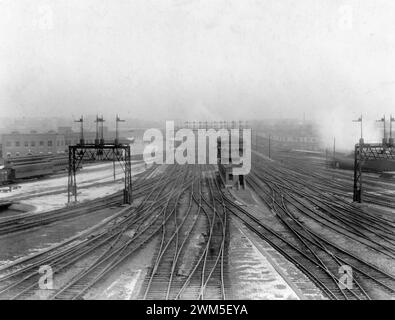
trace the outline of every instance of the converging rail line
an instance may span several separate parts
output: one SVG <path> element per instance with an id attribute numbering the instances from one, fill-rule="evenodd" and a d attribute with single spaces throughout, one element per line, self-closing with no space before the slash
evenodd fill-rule
<path id="1" fill-rule="evenodd" d="M 395 277 L 391 269 L 372 261 L 375 256 L 392 261 L 395 257 L 395 220 L 387 214 L 373 210 L 365 210 L 346 200 L 339 190 L 346 187 L 340 179 L 326 183 L 326 173 L 317 169 L 306 172 L 304 165 L 294 164 L 290 166 L 263 159 L 259 157 L 253 157 L 253 168 L 247 179 L 247 185 L 257 197 L 263 210 L 253 210 L 238 203 L 231 192 L 223 188 L 217 178 L 216 167 L 212 165 L 170 165 L 156 166 L 137 176 L 133 192 L 136 200 L 134 204 L 121 207 L 108 219 L 77 235 L 49 248 L 7 264 L 0 266 L 0 299 L 30 299 L 39 296 L 48 299 L 84 299 L 88 294 L 101 286 L 108 277 L 126 266 L 135 255 L 152 243 L 156 246 L 152 256 L 152 264 L 142 276 L 136 297 L 142 299 L 226 299 L 232 296 L 228 271 L 229 215 L 239 220 L 256 235 L 275 249 L 304 273 L 330 299 L 375 299 L 377 292 L 392 298 L 395 293 Z M 6 219 L 0 219 L 0 234 L 4 235 L 74 217 L 121 203 L 122 196 L 119 192 L 96 201 L 91 201 L 66 208 L 35 215 L 23 214 Z M 53 290 L 39 290 L 39 267 L 49 265 L 54 273 L 55 284 Z M 345 266 L 352 267 L 352 285 L 344 287 L 340 281 L 339 269 Z M 339 237 L 353 243 L 355 247 L 347 247 L 337 241 Z M 365 259 L 355 250 L 360 248 L 371 255 Z"/>
<path id="2" fill-rule="evenodd" d="M 149 180 L 146 188 L 142 188 L 141 201 L 137 205 L 124 207 L 108 221 L 41 252 L 18 260 L 0 267 L 0 299 L 28 299 L 36 297 L 40 293 L 47 299 L 80 299 L 115 270 L 125 264 L 131 256 L 143 248 L 152 240 L 159 237 L 160 243 L 153 267 L 147 277 L 142 298 L 150 299 L 160 296 L 165 299 L 184 299 L 190 297 L 201 299 L 226 299 L 226 244 L 227 224 L 225 202 L 217 198 L 221 192 L 212 169 L 189 166 L 168 166 L 162 173 Z M 54 272 L 55 288 L 48 291 L 39 289 L 39 268 L 44 265 L 50 266 Z M 201 249 L 196 251 L 196 255 L 190 255 L 189 248 L 196 243 L 197 238 Z M 83 267 L 73 268 L 76 264 L 81 265 L 83 261 Z"/>
<path id="3" fill-rule="evenodd" d="M 237 205 L 230 195 L 224 198 L 231 207 L 230 212 L 240 219 L 255 233 L 275 248 L 300 269 L 331 299 L 372 299 L 372 295 L 377 290 L 390 297 L 395 294 L 395 276 L 389 271 L 364 258 L 318 232 L 314 226 L 319 223 L 327 232 L 354 241 L 365 251 L 370 250 L 372 255 L 376 254 L 393 261 L 395 254 L 394 222 L 387 217 L 373 214 L 355 207 L 350 203 L 332 194 L 330 189 L 320 179 L 314 178 L 314 171 L 305 175 L 298 171 L 256 157 L 254 168 L 248 177 L 247 182 L 250 187 L 259 197 L 262 202 L 277 218 L 278 223 L 274 224 Z M 353 272 L 352 287 L 341 288 L 339 269 L 343 266 L 350 266 Z M 310 181 L 306 184 L 306 177 Z"/>

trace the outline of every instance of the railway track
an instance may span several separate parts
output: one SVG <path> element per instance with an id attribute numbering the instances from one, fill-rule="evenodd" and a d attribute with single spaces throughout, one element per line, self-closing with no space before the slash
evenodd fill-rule
<path id="1" fill-rule="evenodd" d="M 308 191 L 310 195 L 316 196 L 333 204 L 347 209 L 351 213 L 358 216 L 362 215 L 369 218 L 372 222 L 381 224 L 380 228 L 390 225 L 391 227 L 395 226 L 395 220 L 389 215 L 383 215 L 380 211 L 373 208 L 369 208 L 369 211 L 360 206 L 354 204 L 344 197 L 344 196 L 349 188 L 343 189 L 329 177 L 326 178 L 321 176 L 317 177 L 312 170 L 302 169 L 295 170 L 295 168 L 271 163 L 255 157 L 254 160 L 257 169 L 263 174 L 269 174 L 276 182 L 276 180 L 283 184 L 292 184 L 295 190 L 304 190 Z M 385 204 L 383 207 L 391 208 L 390 205 Z M 384 199 L 378 199 L 378 203 Z M 278 177 L 282 179 L 280 182 L 277 178 Z"/>
<path id="2" fill-rule="evenodd" d="M 228 203 L 233 205 L 232 213 L 242 220 L 253 231 L 283 254 L 287 258 L 302 270 L 331 299 L 371 299 L 377 290 L 391 298 L 395 295 L 395 277 L 391 272 L 363 259 L 357 254 L 348 250 L 318 233 L 309 221 L 320 224 L 326 229 L 338 235 L 361 243 L 361 247 L 386 257 L 393 262 L 394 254 L 394 225 L 392 220 L 369 213 L 362 212 L 349 203 L 343 201 L 333 196 L 328 189 L 324 190 L 320 187 L 319 180 L 305 180 L 302 175 L 289 169 L 263 160 L 255 164 L 253 171 L 247 179 L 249 185 L 277 218 L 278 223 L 274 224 L 248 212 L 227 198 Z M 346 265 L 353 269 L 353 288 L 341 290 L 339 286 L 339 268 Z"/>
<path id="3" fill-rule="evenodd" d="M 281 232 L 274 230 L 271 226 L 264 223 L 256 216 L 235 203 L 230 197 L 226 197 L 226 200 L 232 208 L 227 209 L 239 219 L 252 231 L 269 244 L 295 265 L 315 283 L 325 294 L 328 298 L 338 300 L 361 299 L 366 299 L 370 300 L 372 298 L 366 290 L 365 278 L 369 278 L 371 282 L 375 282 L 374 286 L 385 290 L 394 295 L 395 289 L 394 277 L 370 265 L 367 265 L 356 257 L 352 256 L 345 252 L 340 253 L 330 248 L 324 246 L 325 241 L 301 234 L 295 227 L 288 223 L 287 226 L 288 232 Z M 352 265 L 353 271 L 353 286 L 349 288 L 340 289 L 340 281 L 339 268 L 343 265 Z M 372 284 L 368 285 L 372 288 Z"/>
<path id="4" fill-rule="evenodd" d="M 203 169 L 199 167 L 188 171 L 192 174 L 191 183 L 183 196 L 177 198 L 174 207 L 177 209 L 172 211 L 170 216 L 164 215 L 164 219 L 171 217 L 163 224 L 161 240 L 153 267 L 145 282 L 141 295 L 142 299 L 226 299 L 225 287 L 226 243 L 227 224 L 225 207 L 223 202 L 219 205 L 215 196 L 220 190 L 215 177 L 210 168 Z M 190 249 L 194 247 L 191 243 L 198 238 L 200 242 L 200 249 L 193 253 Z M 209 177 L 203 178 L 202 171 L 208 173 Z"/>
<path id="5" fill-rule="evenodd" d="M 4 235 L 50 224 L 58 221 L 62 221 L 95 212 L 103 209 L 121 205 L 122 198 L 122 192 L 120 191 L 113 194 L 97 199 L 88 201 L 59 209 L 36 213 L 25 213 L 8 217 L 0 218 L 0 235 Z M 155 168 L 153 166 L 151 169 L 138 175 L 134 184 L 133 185 L 133 195 L 136 199 L 142 196 L 150 189 L 152 184 L 158 179 L 156 178 L 148 178 L 154 172 Z"/>
<path id="6" fill-rule="evenodd" d="M 0 298 L 23 299 L 34 295 L 38 288 L 39 267 L 43 265 L 51 265 L 55 275 L 60 275 L 73 267 L 75 263 L 89 257 L 94 262 L 74 276 L 74 280 L 65 285 L 66 289 L 59 288 L 61 293 L 52 293 L 56 297 L 66 297 L 79 298 L 89 287 L 93 285 L 112 268 L 133 252 L 133 245 L 136 251 L 143 246 L 145 242 L 149 240 L 150 232 L 143 232 L 149 229 L 160 216 L 151 213 L 159 211 L 169 197 L 171 188 L 174 184 L 174 177 L 175 171 L 170 169 L 168 174 L 154 184 L 151 190 L 137 207 L 129 206 L 120 210 L 114 218 L 98 228 L 91 230 L 35 255 L 26 257 L 19 261 L 0 267 Z M 124 236 L 132 228 L 134 236 Z"/>
<path id="7" fill-rule="evenodd" d="M 377 291 L 390 297 L 395 297 L 395 275 L 364 259 L 317 232 L 310 222 L 320 225 L 333 233 L 359 243 L 362 247 L 393 260 L 395 253 L 394 220 L 387 215 L 363 211 L 347 201 L 337 192 L 342 185 L 338 180 L 324 185 L 325 176 L 322 172 L 314 171 L 304 175 L 305 167 L 280 165 L 254 158 L 255 166 L 247 181 L 262 202 L 272 213 L 276 223 L 240 206 L 228 192 L 221 190 L 212 166 L 168 166 L 161 174 L 143 173 L 134 194 L 139 200 L 135 205 L 122 208 L 108 221 L 46 250 L 0 267 L 0 299 L 31 299 L 42 293 L 46 299 L 84 299 L 92 289 L 97 288 L 112 274 L 128 264 L 132 258 L 154 240 L 158 242 L 151 267 L 145 276 L 139 295 L 139 299 L 227 299 L 230 295 L 227 272 L 228 218 L 229 214 L 239 219 L 253 232 L 293 263 L 314 282 L 329 299 L 374 299 Z M 86 210 L 99 210 L 101 204 L 97 202 L 78 206 L 65 212 L 61 210 L 40 216 L 46 223 L 73 217 L 72 210 L 76 210 L 74 217 Z M 7 225 L 6 221 L 0 219 L 0 232 L 13 232 L 43 224 L 38 216 L 27 219 L 23 216 Z M 50 265 L 57 280 L 53 290 L 43 292 L 38 288 L 39 268 L 44 265 Z M 353 270 L 352 286 L 341 287 L 339 269 L 349 265 Z M 121 198 L 120 193 L 102 200 L 108 204 Z"/>
<path id="8" fill-rule="evenodd" d="M 319 180 L 321 184 L 321 189 L 324 185 L 332 193 L 344 198 L 344 195 L 348 193 L 351 198 L 353 187 L 353 171 L 332 169 L 327 167 L 325 159 L 308 158 L 304 156 L 287 153 L 285 150 L 272 150 L 272 151 L 272 159 L 276 159 L 277 165 L 282 167 L 291 169 L 293 174 L 298 173 L 304 176 L 305 179 L 316 181 Z M 376 176 L 366 174 L 364 177 L 364 202 L 392 209 L 395 209 L 395 199 L 392 194 L 388 194 L 388 191 L 395 192 L 395 184 Z M 259 149 L 262 150 L 261 146 Z"/>
<path id="9" fill-rule="evenodd" d="M 316 190 L 307 189 L 297 183 L 290 184 L 289 181 L 279 177 L 274 177 L 269 173 L 265 172 L 265 176 L 271 178 L 270 180 L 262 178 L 264 174 L 251 175 L 252 179 L 263 181 L 268 188 L 265 191 L 269 198 L 275 192 L 284 194 L 288 203 L 301 212 L 309 218 L 347 237 L 362 243 L 387 256 L 394 259 L 395 247 L 393 228 L 390 222 L 380 219 L 371 215 L 366 215 L 360 210 L 354 208 L 347 203 L 343 204 L 340 200 L 333 199 L 322 193 Z"/>
<path id="10" fill-rule="evenodd" d="M 138 205 L 123 208 L 109 221 L 44 251 L 0 267 L 0 299 L 32 299 L 43 293 L 45 299 L 83 299 L 90 290 L 101 283 L 110 275 L 128 262 L 130 258 L 154 239 L 160 238 L 161 242 L 152 271 L 147 277 L 142 298 L 154 298 L 159 294 L 166 299 L 184 299 L 191 296 L 200 299 L 220 298 L 225 299 L 226 229 L 226 218 L 225 201 L 217 199 L 220 190 L 212 173 L 207 178 L 203 178 L 203 171 L 199 169 L 194 170 L 186 167 L 170 166 L 152 184 L 151 189 L 146 191 Z M 44 265 L 51 266 L 56 284 L 53 290 L 40 290 L 38 286 L 39 268 Z M 179 274 L 190 254 L 191 242 L 204 229 L 207 233 L 202 239 L 201 249 L 196 252 L 184 274 Z"/>

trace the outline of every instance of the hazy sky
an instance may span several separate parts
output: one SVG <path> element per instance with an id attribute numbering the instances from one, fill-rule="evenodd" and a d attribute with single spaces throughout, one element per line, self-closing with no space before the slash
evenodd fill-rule
<path id="1" fill-rule="evenodd" d="M 116 112 L 124 115 L 157 119 L 187 118 L 192 119 L 247 119 L 265 117 L 302 117 L 304 111 L 307 118 L 324 118 L 323 128 L 340 130 L 350 124 L 350 119 L 362 112 L 373 121 L 384 113 L 395 113 L 395 1 L 277 0 L 65 0 L 0 0 L 0 107 L 2 116 L 65 115 L 97 112 L 112 115 Z"/>

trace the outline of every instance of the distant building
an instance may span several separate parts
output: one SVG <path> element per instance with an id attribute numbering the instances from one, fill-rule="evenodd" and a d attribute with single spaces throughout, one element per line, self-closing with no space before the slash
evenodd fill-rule
<path id="1" fill-rule="evenodd" d="M 1 134 L 1 146 L 0 151 L 2 154 L 1 158 L 10 158 L 22 156 L 36 155 L 63 154 L 68 152 L 68 146 L 75 145 L 80 143 L 80 132 L 74 132 L 71 127 L 62 126 L 58 128 L 58 132 L 51 130 L 46 133 L 39 133 L 33 129 L 30 133 L 21 133 L 17 131 L 14 131 L 8 134 Z M 95 143 L 96 136 L 96 132 L 88 131 L 84 131 L 84 142 L 87 144 L 91 144 Z M 105 142 L 114 142 L 116 132 L 110 131 L 105 127 L 103 129 Z M 120 137 L 119 140 L 122 143 L 131 143 L 127 139 Z"/>
<path id="2" fill-rule="evenodd" d="M 46 154 L 58 154 L 65 153 L 66 146 L 65 144 L 64 135 L 58 134 L 55 132 L 41 133 L 37 133 L 34 131 L 30 133 L 23 133 L 13 132 L 10 134 L 2 134 L 2 154 L 4 158 L 23 156 Z"/>

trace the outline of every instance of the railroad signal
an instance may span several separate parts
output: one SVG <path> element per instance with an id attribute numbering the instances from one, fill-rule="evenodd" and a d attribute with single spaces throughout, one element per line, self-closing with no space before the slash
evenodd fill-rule
<path id="1" fill-rule="evenodd" d="M 100 135 L 100 144 L 104 144 L 104 121 L 105 121 L 103 117 L 103 115 L 100 116 L 102 117 L 97 117 L 97 123 L 100 123 L 101 124 L 99 128 L 99 133 L 101 134 L 97 134 L 97 136 Z"/>
<path id="2" fill-rule="evenodd" d="M 362 166 L 365 161 L 374 160 L 379 160 L 381 161 L 386 159 L 391 160 L 395 160 L 395 148 L 391 147 L 387 148 L 387 146 L 383 144 L 356 144 L 354 154 L 354 180 L 353 201 L 362 203 Z"/>
<path id="3" fill-rule="evenodd" d="M 386 138 L 386 122 L 385 115 L 380 119 L 375 122 L 383 122 L 384 135 L 382 144 L 364 144 L 363 140 L 358 144 L 355 145 L 354 158 L 354 180 L 353 197 L 353 201 L 361 203 L 362 201 L 362 165 L 364 161 L 371 160 L 381 160 L 388 159 L 395 160 L 395 151 L 393 147 L 393 142 L 391 130 L 391 122 L 395 120 L 391 114 L 390 119 L 390 136 L 389 143 L 387 143 Z M 357 120 L 362 121 L 362 118 Z"/>
<path id="4" fill-rule="evenodd" d="M 361 113 L 361 116 L 356 120 L 351 120 L 354 122 L 360 122 L 360 128 L 361 132 L 360 141 L 363 141 L 363 118 Z"/>
<path id="5" fill-rule="evenodd" d="M 123 200 L 124 203 L 131 204 L 132 200 L 132 190 L 131 167 L 131 163 L 130 159 L 131 155 L 129 144 L 118 143 L 118 122 L 126 122 L 116 115 L 116 136 L 115 143 L 104 143 L 104 132 L 103 128 L 104 118 L 102 114 L 100 118 L 97 114 L 94 122 L 96 123 L 96 136 L 95 143 L 83 143 L 83 116 L 74 122 L 81 122 L 81 144 L 69 145 L 68 178 L 68 203 L 70 203 L 73 195 L 75 203 L 77 200 L 77 188 L 76 173 L 80 167 L 81 163 L 85 160 L 95 161 L 112 160 L 114 169 L 114 180 L 116 179 L 115 172 L 115 161 L 119 162 L 121 167 L 125 174 L 124 181 L 125 186 L 123 191 L 124 195 Z M 99 122 L 102 125 L 99 127 Z"/>
<path id="6" fill-rule="evenodd" d="M 394 118 L 391 114 L 390 116 L 390 138 L 392 138 L 392 122 L 395 122 L 395 116 Z"/>
<path id="7" fill-rule="evenodd" d="M 395 122 L 395 116 L 394 118 L 391 114 L 390 117 L 390 135 L 389 142 L 390 146 L 393 146 L 394 144 L 394 140 L 392 136 L 392 122 Z"/>
<path id="8" fill-rule="evenodd" d="M 96 116 L 96 121 L 95 119 L 96 127 L 96 133 L 95 144 L 99 144 L 99 124 L 102 120 L 97 114 Z"/>
<path id="9" fill-rule="evenodd" d="M 84 140 L 83 125 L 84 119 L 83 121 L 83 117 L 81 114 L 81 118 L 78 120 L 73 121 L 76 122 L 81 123 L 80 132 L 80 144 L 82 145 L 84 144 Z"/>
<path id="10" fill-rule="evenodd" d="M 378 122 L 383 122 L 383 144 L 387 143 L 386 142 L 386 128 L 385 115 L 380 119 L 375 121 Z"/>
<path id="11" fill-rule="evenodd" d="M 116 116 L 116 130 L 115 145 L 118 145 L 119 143 L 119 136 L 118 123 L 121 122 L 125 122 L 125 120 L 121 120 L 118 114 Z"/>

